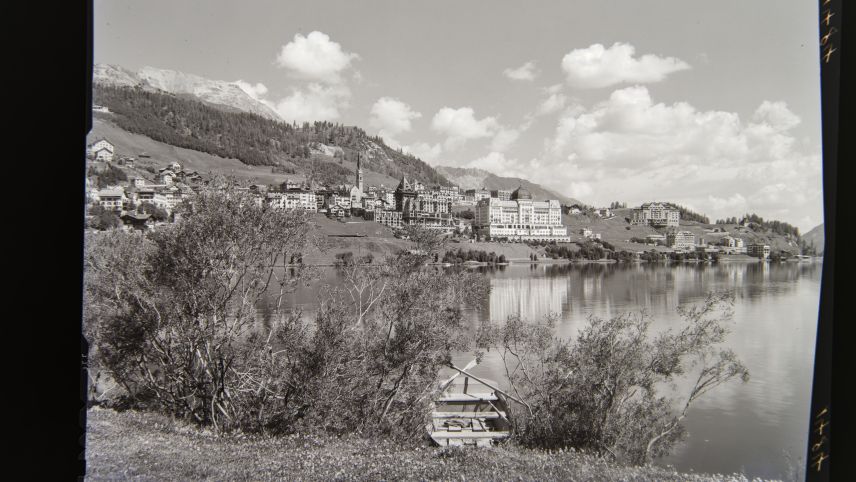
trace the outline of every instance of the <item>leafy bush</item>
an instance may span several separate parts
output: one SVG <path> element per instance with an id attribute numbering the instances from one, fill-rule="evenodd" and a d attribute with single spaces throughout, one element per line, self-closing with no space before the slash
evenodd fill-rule
<path id="1" fill-rule="evenodd" d="M 307 279 L 309 269 L 299 265 L 287 275 L 275 267 L 304 251 L 311 234 L 309 219 L 298 211 L 274 210 L 256 206 L 246 194 L 230 191 L 204 193 L 182 208 L 182 221 L 143 236 L 119 232 L 87 237 L 85 256 L 85 332 L 91 343 L 90 367 L 103 370 L 122 386 L 134 404 L 211 427 L 220 432 L 236 430 L 278 433 L 300 430 L 323 430 L 335 433 L 380 431 L 404 438 L 419 436 L 440 366 L 450 362 L 452 350 L 466 349 L 472 337 L 464 336 L 463 308 L 484 296 L 489 286 L 483 276 L 471 272 L 447 273 L 426 267 L 427 256 L 402 254 L 379 263 L 351 257 L 340 268 L 346 287 L 320 290 L 319 311 L 311 323 L 281 306 L 285 294 Z M 276 299 L 268 322 L 256 322 L 259 301 L 273 293 Z"/>
<path id="2" fill-rule="evenodd" d="M 731 351 L 718 348 L 728 333 L 726 323 L 731 317 L 731 297 L 710 294 L 702 305 L 678 308 L 685 322 L 677 331 L 670 330 L 654 335 L 649 334 L 651 320 L 645 315 L 623 314 L 607 320 L 592 316 L 575 340 L 554 337 L 554 318 L 548 318 L 546 323 L 530 324 L 512 316 L 500 328 L 484 322 L 480 328 L 479 345 L 482 349 L 495 349 L 505 364 L 511 393 L 520 401 L 512 406 L 519 440 L 525 445 L 546 448 L 573 448 L 593 451 L 635 464 L 644 464 L 669 452 L 685 433 L 681 423 L 692 403 L 712 389 L 732 379 L 748 380 L 748 371 Z M 691 388 L 684 398 L 671 400 L 660 393 L 661 387 L 690 372 Z"/>

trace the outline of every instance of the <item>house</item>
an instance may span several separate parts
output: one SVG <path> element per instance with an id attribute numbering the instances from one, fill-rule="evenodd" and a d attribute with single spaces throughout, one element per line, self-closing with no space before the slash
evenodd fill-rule
<path id="1" fill-rule="evenodd" d="M 719 243 L 722 248 L 722 252 L 728 254 L 747 254 L 747 249 L 742 238 L 733 237 L 729 235 L 730 236 L 725 236 L 720 239 Z"/>
<path id="2" fill-rule="evenodd" d="M 151 214 L 142 214 L 134 212 L 129 212 L 122 215 L 120 218 L 126 227 L 130 229 L 140 230 L 143 231 L 149 229 L 154 224 L 154 220 L 152 219 Z"/>
<path id="3" fill-rule="evenodd" d="M 249 186 L 249 190 L 256 193 L 263 194 L 267 192 L 268 191 L 268 187 L 267 185 L 259 184 L 253 184 Z"/>
<path id="4" fill-rule="evenodd" d="M 102 161 L 112 161 L 114 156 L 115 146 L 104 138 L 102 138 L 88 146 L 87 153 L 91 159 Z"/>
<path id="5" fill-rule="evenodd" d="M 123 189 L 101 189 L 98 193 L 99 204 L 106 209 L 116 211 L 120 211 L 122 210 L 127 199 Z"/>
<path id="6" fill-rule="evenodd" d="M 119 158 L 118 163 L 119 165 L 123 165 L 130 168 L 133 168 L 135 163 L 135 159 L 133 157 L 123 156 Z"/>
<path id="7" fill-rule="evenodd" d="M 158 179 L 160 183 L 167 185 L 171 185 L 175 180 L 177 176 L 175 172 L 170 169 L 166 168 L 167 169 L 162 169 L 158 175 Z"/>
<path id="8" fill-rule="evenodd" d="M 593 213 L 597 216 L 603 218 L 607 219 L 613 217 L 613 214 L 610 208 L 597 208 L 599 209 L 595 209 Z"/>
<path id="9" fill-rule="evenodd" d="M 305 183 L 292 179 L 288 179 L 280 185 L 280 186 L 283 191 L 290 189 L 299 189 L 303 188 Z"/>
<path id="10" fill-rule="evenodd" d="M 327 213 L 328 217 L 334 217 L 341 218 L 346 216 L 350 211 L 345 209 L 340 206 L 336 204 L 332 204 L 327 207 Z"/>

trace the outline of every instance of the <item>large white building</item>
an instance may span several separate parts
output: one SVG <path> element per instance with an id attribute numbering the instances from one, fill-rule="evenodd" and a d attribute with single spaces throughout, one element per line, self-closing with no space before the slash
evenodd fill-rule
<path id="1" fill-rule="evenodd" d="M 562 217 L 561 206 L 558 200 L 534 201 L 528 191 L 521 187 L 511 193 L 510 200 L 503 200 L 493 197 L 480 200 L 476 205 L 473 226 L 474 232 L 479 235 L 488 236 L 492 239 L 506 239 L 516 241 L 541 240 L 563 242 L 570 242 L 566 227 L 562 223 Z"/>
<path id="2" fill-rule="evenodd" d="M 657 227 L 678 227 L 680 219 L 680 214 L 678 210 L 667 204 L 663 203 L 652 203 L 643 203 L 639 208 L 634 209 L 633 216 L 631 222 L 633 224 L 645 224 Z"/>
<path id="3" fill-rule="evenodd" d="M 666 237 L 667 245 L 676 249 L 694 249 L 696 244 L 695 236 L 692 232 L 686 231 L 679 231 L 675 232 L 669 232 Z"/>

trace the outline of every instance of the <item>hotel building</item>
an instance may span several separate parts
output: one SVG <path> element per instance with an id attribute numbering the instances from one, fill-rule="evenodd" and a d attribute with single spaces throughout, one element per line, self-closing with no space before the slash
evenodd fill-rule
<path id="1" fill-rule="evenodd" d="M 678 227 L 680 219 L 680 214 L 678 210 L 664 203 L 644 203 L 638 208 L 634 208 L 631 224 L 645 224 L 657 227 Z"/>
<path id="2" fill-rule="evenodd" d="M 561 205 L 558 200 L 534 201 L 528 191 L 521 187 L 511 193 L 509 201 L 493 197 L 480 200 L 476 205 L 473 225 L 474 233 L 496 239 L 506 239 L 516 241 L 538 240 L 564 242 L 571 241 L 566 228 L 562 223 Z"/>

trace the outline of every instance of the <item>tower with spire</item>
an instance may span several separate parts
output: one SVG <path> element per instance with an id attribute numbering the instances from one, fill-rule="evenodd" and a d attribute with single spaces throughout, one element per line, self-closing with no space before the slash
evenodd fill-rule
<path id="1" fill-rule="evenodd" d="M 356 170 L 356 185 L 360 192 L 364 192 L 364 188 L 363 173 L 361 166 L 361 155 L 362 154 L 358 153 L 357 165 Z"/>

